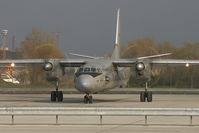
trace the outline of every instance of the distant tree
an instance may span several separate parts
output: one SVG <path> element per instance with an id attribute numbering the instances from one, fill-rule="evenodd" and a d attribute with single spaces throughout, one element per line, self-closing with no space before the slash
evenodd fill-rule
<path id="1" fill-rule="evenodd" d="M 177 48 L 175 47 L 177 46 L 172 45 L 170 42 L 166 41 L 167 42 L 159 43 L 157 44 L 156 47 L 160 54 L 161 53 L 171 53 L 175 52 Z"/>
<path id="2" fill-rule="evenodd" d="M 45 32 L 40 29 L 39 29 L 35 27 L 33 27 L 31 32 L 27 35 L 25 40 L 27 41 L 31 40 L 35 42 L 37 45 L 48 44 L 48 43 L 51 44 L 55 44 L 56 42 L 56 38 L 55 34 L 54 34 L 51 32 Z"/>
<path id="3" fill-rule="evenodd" d="M 37 57 L 40 58 L 63 58 L 63 56 L 59 49 L 57 48 L 55 44 L 44 44 L 39 46 L 38 46 L 36 50 L 37 54 Z"/>
<path id="4" fill-rule="evenodd" d="M 147 38 L 143 38 L 145 39 L 136 39 L 132 41 L 129 42 L 128 47 L 127 47 L 121 52 L 121 56 L 127 58 L 137 57 L 150 55 L 154 54 L 158 54 L 158 51 L 156 49 L 156 43 L 153 39 Z"/>
<path id="5" fill-rule="evenodd" d="M 33 28 L 31 33 L 28 34 L 25 40 L 21 43 L 20 47 L 16 49 L 17 54 L 22 58 L 26 59 L 45 58 L 62 58 L 63 56 L 61 52 L 56 46 L 55 41 L 55 37 L 51 36 L 51 34 L 43 31 L 36 28 Z M 31 84 L 32 83 L 34 83 L 44 81 L 45 76 L 44 71 L 43 71 L 41 66 L 34 65 L 30 65 L 32 66 L 27 67 L 29 76 L 26 77 L 30 77 Z"/>
<path id="6" fill-rule="evenodd" d="M 142 39 L 137 39 L 130 41 L 127 47 L 123 47 L 122 51 L 121 52 L 122 57 L 127 58 L 131 58 L 145 56 L 154 54 L 171 53 L 172 53 L 172 55 L 164 58 L 183 59 L 199 59 L 199 42 L 193 43 L 189 42 L 185 42 L 181 47 L 177 47 L 175 46 L 171 43 L 167 41 L 163 42 L 155 42 L 153 39 L 149 38 L 144 38 Z M 152 75 L 153 73 L 152 81 L 151 79 L 150 85 L 154 86 L 175 87 L 199 87 L 199 71 L 198 66 L 192 66 L 188 68 L 184 66 L 167 66 L 157 67 L 153 66 Z M 136 79 L 134 68 L 132 68 L 132 73 L 133 73 L 129 81 L 129 85 L 132 86 L 136 87 L 143 86 L 143 82 L 139 80 Z"/>

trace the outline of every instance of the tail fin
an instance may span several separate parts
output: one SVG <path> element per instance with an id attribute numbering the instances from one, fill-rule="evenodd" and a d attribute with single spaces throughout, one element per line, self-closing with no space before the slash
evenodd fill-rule
<path id="1" fill-rule="evenodd" d="M 116 31 L 116 35 L 114 47 L 114 52 L 113 50 L 112 56 L 113 57 L 110 57 L 115 59 L 120 58 L 120 9 L 118 9 L 117 14 L 117 18 Z"/>

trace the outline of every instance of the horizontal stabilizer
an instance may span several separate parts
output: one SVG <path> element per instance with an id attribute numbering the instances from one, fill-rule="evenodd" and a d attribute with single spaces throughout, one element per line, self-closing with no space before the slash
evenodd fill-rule
<path id="1" fill-rule="evenodd" d="M 161 57 L 171 55 L 171 53 L 164 53 L 166 54 L 161 54 L 148 56 L 140 57 L 136 58 L 139 60 L 140 59 L 147 59 Z"/>
<path id="2" fill-rule="evenodd" d="M 81 57 L 92 59 L 96 59 L 105 58 L 103 57 L 96 57 L 84 55 L 73 53 L 69 53 L 69 55 Z"/>

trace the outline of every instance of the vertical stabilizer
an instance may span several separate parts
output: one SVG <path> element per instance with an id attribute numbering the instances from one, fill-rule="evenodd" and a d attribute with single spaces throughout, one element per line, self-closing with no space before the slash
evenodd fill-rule
<path id="1" fill-rule="evenodd" d="M 116 59 L 119 58 L 120 58 L 120 9 L 118 9 L 117 13 L 117 17 L 116 32 L 116 36 L 115 40 L 114 49 L 112 56 L 112 58 Z"/>

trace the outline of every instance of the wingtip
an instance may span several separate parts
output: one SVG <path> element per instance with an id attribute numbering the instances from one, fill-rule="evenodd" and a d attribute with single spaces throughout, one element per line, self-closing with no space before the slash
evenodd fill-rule
<path id="1" fill-rule="evenodd" d="M 171 55 L 173 53 L 167 53 L 165 54 Z"/>

